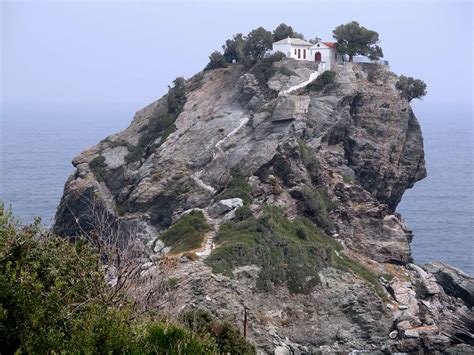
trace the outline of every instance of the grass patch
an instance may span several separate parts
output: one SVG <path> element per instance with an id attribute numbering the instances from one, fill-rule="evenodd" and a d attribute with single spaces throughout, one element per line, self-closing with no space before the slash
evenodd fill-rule
<path id="1" fill-rule="evenodd" d="M 165 245 L 171 248 L 170 252 L 175 253 L 180 253 L 199 248 L 204 241 L 205 235 L 211 228 L 201 211 L 193 211 L 182 216 L 162 234 L 161 238 Z"/>
<path id="2" fill-rule="evenodd" d="M 218 195 L 219 199 L 240 198 L 243 200 L 244 204 L 248 204 L 251 202 L 250 193 L 252 190 L 245 177 L 239 170 L 233 170 L 231 174 L 231 178 L 222 192 Z"/>
<path id="3" fill-rule="evenodd" d="M 98 181 L 101 182 L 105 181 L 105 167 L 106 169 L 107 165 L 105 162 L 105 157 L 101 155 L 99 155 L 91 160 L 88 164 L 90 169 Z"/>
<path id="4" fill-rule="evenodd" d="M 292 293 L 308 293 L 319 281 L 318 272 L 322 267 L 330 265 L 332 250 L 340 250 L 341 246 L 304 217 L 290 222 L 283 214 L 280 208 L 267 206 L 259 218 L 250 217 L 239 222 L 225 222 L 220 228 L 215 240 L 219 247 L 213 250 L 210 256 L 206 259 L 206 263 L 212 267 L 214 272 L 231 276 L 235 267 L 252 264 L 260 266 L 261 270 L 257 280 L 257 289 L 266 292 L 270 291 L 274 285 L 286 284 Z"/>

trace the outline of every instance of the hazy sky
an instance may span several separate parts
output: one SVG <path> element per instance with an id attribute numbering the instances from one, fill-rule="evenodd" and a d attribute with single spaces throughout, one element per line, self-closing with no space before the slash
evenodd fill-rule
<path id="1" fill-rule="evenodd" d="M 51 104 L 62 106 L 91 106 L 124 105 L 138 109 L 159 97 L 167 90 L 167 85 L 177 76 L 189 77 L 206 66 L 209 53 L 220 48 L 226 39 L 239 32 L 247 33 L 255 27 L 261 26 L 273 30 L 281 21 L 290 24 L 308 38 L 319 37 L 330 41 L 334 26 L 353 20 L 379 32 L 384 53 L 396 74 L 404 74 L 423 79 L 427 83 L 429 92 L 424 105 L 454 104 L 472 108 L 472 76 L 473 10 L 471 1 L 330 1 L 288 1 L 182 2 L 64 1 L 2 1 L 1 6 L 1 57 L 2 63 L 1 94 L 4 104 L 27 106 Z"/>

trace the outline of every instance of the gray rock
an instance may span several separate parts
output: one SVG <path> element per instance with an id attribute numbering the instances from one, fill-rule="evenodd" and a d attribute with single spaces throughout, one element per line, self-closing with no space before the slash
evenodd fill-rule
<path id="1" fill-rule="evenodd" d="M 221 200 L 213 204 L 209 209 L 209 213 L 213 215 L 221 215 L 232 210 L 237 208 L 243 206 L 243 202 L 242 199 L 238 198 L 233 198 L 229 199 Z"/>
<path id="2" fill-rule="evenodd" d="M 474 278 L 458 269 L 441 262 L 433 262 L 423 265 L 423 268 L 430 273 L 433 274 L 437 281 L 447 294 L 462 299 L 468 307 L 474 307 Z"/>

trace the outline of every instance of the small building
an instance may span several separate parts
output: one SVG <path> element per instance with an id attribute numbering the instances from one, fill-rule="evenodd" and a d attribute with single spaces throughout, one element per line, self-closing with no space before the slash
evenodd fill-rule
<path id="1" fill-rule="evenodd" d="M 324 63 L 323 68 L 328 70 L 335 62 L 342 62 L 342 57 L 339 56 L 336 51 L 334 42 L 327 42 L 319 41 L 315 43 L 311 43 L 301 39 L 289 37 L 273 43 L 272 51 L 274 53 L 279 51 L 285 54 L 288 58 L 292 58 L 298 60 L 312 61 Z"/>

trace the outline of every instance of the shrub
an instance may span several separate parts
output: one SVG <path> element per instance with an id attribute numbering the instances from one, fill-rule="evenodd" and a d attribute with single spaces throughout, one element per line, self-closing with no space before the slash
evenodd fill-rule
<path id="1" fill-rule="evenodd" d="M 107 165 L 105 162 L 105 157 L 101 155 L 94 157 L 88 164 L 90 169 L 98 181 L 101 182 L 105 180 L 105 167 L 106 169 Z"/>
<path id="2" fill-rule="evenodd" d="M 281 61 L 285 56 L 282 52 L 277 52 L 271 55 L 270 55 L 258 60 L 255 64 L 250 70 L 250 73 L 254 74 L 261 88 L 268 90 L 268 85 L 267 83 L 271 76 L 275 74 L 276 69 L 273 65 L 276 61 Z"/>
<path id="3" fill-rule="evenodd" d="M 239 170 L 234 169 L 231 173 L 231 177 L 223 191 L 218 195 L 219 199 L 241 198 L 246 205 L 251 202 L 250 193 L 252 190 L 245 177 Z"/>
<path id="4" fill-rule="evenodd" d="M 231 276 L 233 268 L 245 265 L 257 265 L 262 267 L 257 279 L 257 289 L 261 291 L 270 291 L 273 285 L 286 284 L 292 293 L 305 293 L 310 291 L 315 284 L 319 282 L 318 271 L 330 261 L 330 250 L 341 248 L 336 242 L 306 219 L 302 218 L 290 221 L 285 217 L 280 209 L 275 207 L 266 207 L 259 218 L 252 217 L 238 222 L 227 222 L 221 225 L 215 240 L 218 246 L 205 261 L 209 265 L 213 268 L 213 272 L 220 273 Z"/>
<path id="5" fill-rule="evenodd" d="M 3 353 L 78 353 L 117 354 L 122 353 L 197 354 L 225 352 L 233 352 L 234 346 L 240 353 L 255 353 L 254 347 L 241 338 L 236 329 L 212 318 L 210 323 L 220 326 L 213 331 L 197 333 L 178 324 L 153 323 L 148 318 L 133 313 L 128 302 L 115 303 L 113 296 L 118 291 L 105 284 L 104 270 L 99 257 L 89 246 L 82 242 L 71 243 L 55 236 L 42 234 L 43 228 L 37 223 L 29 227 L 21 227 L 0 202 L 0 342 Z M 169 287 L 175 287 L 177 280 L 169 278 Z M 254 351 L 245 352 L 246 348 Z"/>
<path id="6" fill-rule="evenodd" d="M 218 68 L 223 68 L 227 67 L 227 63 L 225 57 L 218 51 L 214 51 L 209 57 L 209 62 L 205 68 L 204 67 L 204 71 Z"/>
<path id="7" fill-rule="evenodd" d="M 315 91 L 322 91 L 324 90 L 325 92 L 336 88 L 337 87 L 336 78 L 336 73 L 331 70 L 327 70 L 322 73 L 313 81 L 306 86 L 306 92 Z"/>
<path id="8" fill-rule="evenodd" d="M 396 84 L 396 88 L 400 91 L 400 95 L 404 98 L 410 101 L 416 98 L 421 98 L 427 94 L 426 88 L 426 84 L 422 80 L 411 77 L 407 77 L 403 75 L 401 75 L 398 80 Z"/>
<path id="9" fill-rule="evenodd" d="M 329 216 L 329 210 L 331 207 L 331 202 L 327 194 L 323 188 L 312 188 L 307 186 L 302 189 L 303 203 L 303 210 L 304 214 L 319 226 L 329 233 L 333 230 L 334 226 Z"/>
<path id="10" fill-rule="evenodd" d="M 174 119 L 181 113 L 184 106 L 186 102 L 186 92 L 185 79 L 182 77 L 177 77 L 173 82 L 174 86 L 169 88 L 167 99 L 168 108 L 168 112 L 171 114 Z"/>
<path id="11" fill-rule="evenodd" d="M 253 214 L 251 210 L 248 206 L 249 205 L 245 205 L 238 208 L 235 213 L 235 217 L 234 220 L 237 221 L 242 221 L 247 219 L 253 216 Z"/>
<path id="12" fill-rule="evenodd" d="M 320 182 L 321 166 L 320 162 L 317 160 L 315 152 L 301 139 L 299 139 L 298 142 L 300 150 L 301 156 L 302 161 L 307 170 L 313 184 L 317 184 Z"/>
<path id="13" fill-rule="evenodd" d="M 218 352 L 222 354 L 255 354 L 257 349 L 242 336 L 237 328 L 229 323 L 217 320 L 208 312 L 203 310 L 199 309 L 185 312 L 182 316 L 183 324 L 189 329 L 198 334 L 209 335 L 216 341 Z"/>
<path id="14" fill-rule="evenodd" d="M 146 155 L 151 144 L 155 142 L 160 137 L 160 141 L 154 146 L 157 148 L 165 141 L 170 134 L 174 132 L 176 128 L 174 124 L 175 118 L 168 112 L 163 112 L 163 109 L 158 109 L 154 116 L 149 119 L 149 123 L 146 130 L 142 134 L 140 137 L 137 145 L 126 145 L 129 152 L 125 157 L 125 161 L 128 163 L 139 161 L 142 157 Z"/>
<path id="15" fill-rule="evenodd" d="M 191 212 L 183 215 L 162 234 L 161 238 L 165 244 L 167 246 L 171 247 L 171 253 L 179 253 L 199 248 L 204 241 L 206 232 L 208 232 L 211 228 L 201 211 L 195 210 Z"/>

